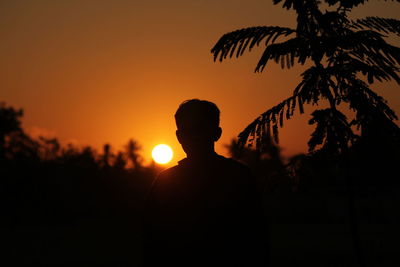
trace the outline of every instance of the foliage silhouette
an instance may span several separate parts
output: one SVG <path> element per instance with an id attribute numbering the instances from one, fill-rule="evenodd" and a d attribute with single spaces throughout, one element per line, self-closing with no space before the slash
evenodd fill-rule
<path id="1" fill-rule="evenodd" d="M 390 200 L 385 205 L 392 207 L 398 206 L 398 181 L 392 178 L 394 173 L 399 173 L 396 167 L 400 161 L 400 129 L 394 122 L 398 117 L 383 98 L 369 88 L 376 80 L 381 82 L 393 80 L 399 84 L 400 49 L 384 41 L 388 34 L 400 35 L 400 21 L 395 19 L 374 17 L 352 20 L 348 17 L 353 8 L 366 2 L 365 0 L 342 1 L 338 0 L 311 1 L 299 0 L 273 0 L 274 4 L 282 4 L 284 8 L 295 11 L 297 15 L 297 29 L 272 26 L 246 28 L 223 35 L 211 50 L 215 60 L 222 60 L 243 55 L 246 50 L 251 51 L 254 46 L 266 46 L 254 71 L 262 72 L 271 60 L 289 70 L 295 63 L 302 65 L 310 63 L 310 67 L 301 74 L 302 80 L 294 89 L 292 95 L 259 116 L 239 134 L 238 147 L 244 149 L 247 144 L 260 152 L 268 152 L 264 144 L 267 139 L 279 143 L 278 129 L 298 111 L 304 114 L 304 104 L 319 105 L 323 100 L 328 103 L 329 108 L 313 110 L 309 123 L 315 127 L 308 144 L 310 154 L 293 157 L 287 166 L 287 172 L 293 182 L 297 183 L 299 192 L 311 195 L 320 195 L 328 204 L 330 196 L 338 196 L 343 194 L 347 196 L 348 223 L 352 237 L 355 256 L 358 265 L 366 266 L 367 253 L 363 247 L 359 222 L 363 217 L 359 202 L 364 201 L 369 210 L 378 203 L 382 203 L 382 196 L 386 195 Z M 344 104 L 354 112 L 354 118 L 349 121 L 339 108 Z M 375 212 L 374 221 L 390 221 L 390 214 Z M 329 10 L 322 11 L 320 7 L 329 5 Z M 360 130 L 357 135 L 354 128 Z M 365 200 L 365 194 L 370 198 Z"/>
<path id="2" fill-rule="evenodd" d="M 98 153 L 91 146 L 79 147 L 72 145 L 63 146 L 56 138 L 33 138 L 26 134 L 21 123 L 23 111 L 0 103 L 0 207 L 2 214 L 3 241 L 10 245 L 3 251 L 4 261 L 8 260 L 16 265 L 36 265 L 40 260 L 40 265 L 75 265 L 86 260 L 85 256 L 80 256 L 80 249 L 87 253 L 96 252 L 96 257 L 91 258 L 92 265 L 97 266 L 108 261 L 114 262 L 122 261 L 129 265 L 135 265 L 140 257 L 140 248 L 136 248 L 132 242 L 139 227 L 140 206 L 149 187 L 158 169 L 153 166 L 145 166 L 140 162 L 139 145 L 136 140 L 129 140 L 130 149 L 113 153 L 112 147 L 106 144 L 104 152 Z M 130 167 L 125 162 L 132 158 L 137 164 Z M 104 253 L 97 253 L 101 247 L 108 248 Z M 88 242 L 96 248 L 85 247 L 84 242 Z M 89 233 L 94 233 L 100 238 L 94 239 Z M 130 246 L 134 251 L 126 251 Z M 84 225 L 91 221 L 90 227 Z M 12 255 L 23 255 L 17 258 Z"/>
<path id="3" fill-rule="evenodd" d="M 321 1 L 273 0 L 274 4 L 282 3 L 284 8 L 296 11 L 297 17 L 297 29 L 273 26 L 247 28 L 224 34 L 211 50 L 215 60 L 222 61 L 229 57 L 243 55 L 247 48 L 250 52 L 254 46 L 266 45 L 256 67 L 255 72 L 262 72 L 270 60 L 280 63 L 282 68 L 290 68 L 296 63 L 303 65 L 309 61 L 313 64 L 302 75 L 302 80 L 294 90 L 292 95 L 262 114 L 243 130 L 238 137 L 240 146 L 255 144 L 257 149 L 262 149 L 262 140 L 271 136 L 278 142 L 278 127 L 282 127 L 285 119 L 290 119 L 298 109 L 300 114 L 304 113 L 304 104 L 318 105 L 321 100 L 329 102 L 329 109 L 313 111 L 310 123 L 317 125 L 308 143 L 310 152 L 314 152 L 319 148 L 339 155 L 359 139 L 351 126 L 361 127 L 361 137 L 380 121 L 385 120 L 385 127 L 382 131 L 390 130 L 389 135 L 399 135 L 399 128 L 393 121 L 398 118 L 383 98 L 368 88 L 375 80 L 382 81 L 393 80 L 400 84 L 400 79 L 398 75 L 400 58 L 400 49 L 386 42 L 384 33 L 400 35 L 400 20 L 375 17 L 353 20 L 348 17 L 353 7 L 368 2 L 359 0 L 348 1 L 332 0 Z M 350 123 L 338 108 L 341 103 L 347 103 L 355 113 L 355 117 Z M 332 11 L 320 11 L 324 1 L 331 7 Z"/>
<path id="4" fill-rule="evenodd" d="M 129 140 L 125 146 L 126 161 L 127 160 L 128 160 L 132 169 L 140 169 L 142 166 L 142 162 L 143 160 L 137 152 L 141 150 L 141 146 L 138 143 L 138 142 L 132 139 L 130 140 Z"/>

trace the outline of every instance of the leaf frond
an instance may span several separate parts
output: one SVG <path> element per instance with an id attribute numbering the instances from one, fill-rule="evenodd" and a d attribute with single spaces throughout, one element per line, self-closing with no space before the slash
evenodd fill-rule
<path id="1" fill-rule="evenodd" d="M 392 33 L 399 35 L 400 35 L 400 20 L 389 18 L 374 17 L 376 16 L 372 17 L 368 17 L 361 19 L 357 19 L 356 21 L 352 21 L 351 26 L 352 28 L 357 29 L 365 29 L 374 30 L 385 33 L 385 34 Z"/>
<path id="2" fill-rule="evenodd" d="M 271 43 L 274 43 L 278 38 L 283 36 L 285 37 L 295 32 L 296 31 L 290 28 L 271 26 L 267 26 L 263 27 L 252 27 L 239 30 L 228 33 L 222 36 L 219 40 L 211 50 L 214 57 L 215 62 L 218 58 L 221 62 L 228 57 L 233 57 L 236 51 L 236 57 L 242 56 L 246 49 L 250 50 L 255 46 L 259 46 L 262 40 L 266 39 L 265 46 L 267 46 Z"/>
<path id="3" fill-rule="evenodd" d="M 364 61 L 371 65 L 375 65 L 393 67 L 400 63 L 400 48 L 389 44 L 383 39 L 383 35 L 377 32 L 369 30 L 361 30 L 363 31 L 350 32 L 343 37 L 337 47 L 342 50 L 347 52 L 354 57 L 358 58 L 359 60 Z"/>
<path id="4" fill-rule="evenodd" d="M 347 99 L 350 105 L 350 108 L 358 112 L 359 120 L 356 124 L 362 123 L 363 118 L 364 114 L 368 114 L 371 107 L 378 110 L 382 114 L 389 120 L 393 121 L 399 119 L 395 113 L 387 104 L 386 100 L 373 91 L 362 81 L 354 77 L 353 79 L 349 79 L 346 84 L 348 85 L 348 94 Z"/>
<path id="5" fill-rule="evenodd" d="M 330 66 L 326 69 L 332 76 L 339 77 L 345 77 L 349 75 L 351 76 L 356 73 L 360 73 L 367 78 L 368 83 L 372 84 L 375 79 L 381 82 L 384 80 L 387 81 L 394 80 L 398 83 L 400 83 L 400 76 L 396 73 L 400 71 L 398 67 L 385 64 L 369 64 L 368 61 L 363 61 L 358 58 L 351 56 L 351 53 L 347 54 L 343 54 L 329 59 Z"/>
<path id="6" fill-rule="evenodd" d="M 277 63 L 280 63 L 282 68 L 289 68 L 293 66 L 295 58 L 298 58 L 298 63 L 303 64 L 305 63 L 306 59 L 311 57 L 312 53 L 308 47 L 307 43 L 301 38 L 296 37 L 286 41 L 282 43 L 277 43 L 267 46 L 262 55 L 256 67 L 255 72 L 262 72 L 267 64 L 269 60 L 273 60 Z"/>
<path id="7" fill-rule="evenodd" d="M 284 119 L 288 120 L 293 116 L 295 111 L 296 103 L 298 101 L 302 103 L 301 96 L 291 96 L 270 109 L 263 113 L 243 130 L 238 137 L 238 144 L 242 147 L 247 146 L 245 145 L 252 146 L 255 142 L 258 150 L 259 148 L 258 144 L 263 144 L 265 138 L 269 138 L 275 142 L 279 144 L 279 133 L 278 128 L 283 126 Z"/>
<path id="8" fill-rule="evenodd" d="M 338 110 L 330 108 L 319 110 L 314 111 L 311 115 L 312 117 L 309 121 L 310 125 L 316 124 L 316 127 L 308 143 L 309 147 L 309 152 L 314 152 L 317 146 L 322 145 L 321 149 L 333 155 L 342 153 L 344 151 L 354 142 L 356 137 L 352 131 L 351 126 L 348 122 L 346 116 Z"/>

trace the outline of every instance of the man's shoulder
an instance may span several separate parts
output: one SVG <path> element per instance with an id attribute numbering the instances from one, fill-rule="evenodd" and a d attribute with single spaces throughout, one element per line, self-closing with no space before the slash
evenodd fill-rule
<path id="1" fill-rule="evenodd" d="M 162 171 L 157 175 L 153 181 L 152 186 L 151 184 L 150 194 L 154 194 L 154 192 L 161 192 L 167 190 L 174 184 L 178 173 L 178 165 L 169 168 Z"/>
<path id="2" fill-rule="evenodd" d="M 161 171 L 159 174 L 160 175 L 168 175 L 177 171 L 178 171 L 179 165 L 175 165 L 175 166 L 170 167 Z"/>
<path id="3" fill-rule="evenodd" d="M 161 179 L 162 178 L 164 180 L 168 179 L 168 178 L 176 176 L 176 174 L 180 172 L 180 167 L 179 165 L 175 165 L 175 166 L 168 168 L 162 171 L 157 175 L 157 179 Z"/>
<path id="4" fill-rule="evenodd" d="M 221 155 L 217 155 L 215 158 L 208 163 L 202 166 L 202 168 L 210 168 L 216 171 L 218 170 L 222 172 L 234 174 L 240 176 L 251 176 L 252 172 L 248 166 L 234 159 L 225 157 Z M 189 160 L 183 159 L 176 165 L 160 172 L 157 176 L 158 180 L 167 181 L 174 178 L 184 174 L 190 173 L 194 171 L 198 170 L 198 166 L 193 166 Z"/>
<path id="5" fill-rule="evenodd" d="M 251 172 L 250 168 L 246 165 L 241 162 L 231 158 L 227 158 L 223 156 L 219 156 L 219 160 L 223 163 L 221 165 L 224 167 L 233 171 L 236 171 L 240 173 L 246 173 L 250 174 Z"/>

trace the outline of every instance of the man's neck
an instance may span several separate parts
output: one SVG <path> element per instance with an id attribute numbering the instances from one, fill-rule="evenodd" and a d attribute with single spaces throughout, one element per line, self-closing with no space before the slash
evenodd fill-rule
<path id="1" fill-rule="evenodd" d="M 204 151 L 197 153 L 187 154 L 187 158 L 192 161 L 201 161 L 213 158 L 217 156 L 218 155 L 213 148 L 212 150 Z"/>

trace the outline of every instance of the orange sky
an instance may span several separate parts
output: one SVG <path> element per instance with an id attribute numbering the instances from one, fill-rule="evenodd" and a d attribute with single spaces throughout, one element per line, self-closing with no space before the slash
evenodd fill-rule
<path id="1" fill-rule="evenodd" d="M 294 26 L 295 15 L 266 0 L 198 0 L 194 1 L 172 0 L 168 1 L 158 0 L 139 1 L 131 0 L 76 0 L 60 1 L 48 0 L 0 1 L 0 61 L 0 101 L 25 110 L 23 125 L 30 133 L 56 136 L 64 143 L 71 142 L 81 145 L 91 145 L 99 149 L 105 143 L 111 143 L 117 151 L 130 137 L 138 140 L 143 146 L 142 155 L 149 160 L 152 147 L 159 143 L 166 143 L 172 146 L 176 154 L 174 162 L 185 156 L 175 138 L 174 112 L 182 101 L 191 98 L 207 99 L 216 103 L 221 110 L 221 122 L 224 132 L 221 140 L 217 145 L 217 152 L 227 154 L 224 146 L 257 116 L 289 95 L 298 82 L 302 67 L 282 71 L 279 66 L 270 64 L 261 75 L 253 72 L 262 49 L 257 49 L 242 58 L 214 64 L 210 50 L 221 35 L 229 31 L 249 26 L 268 25 Z M 290 120 L 281 131 L 281 145 L 286 155 L 305 151 L 311 128 L 307 126 L 308 113 Z M 371 15 L 400 18 L 400 4 L 372 1 L 368 5 L 353 11 L 355 17 Z M 373 86 L 400 115 L 400 87 L 394 83 Z M 312 107 L 306 107 L 306 111 L 311 111 Z"/>

